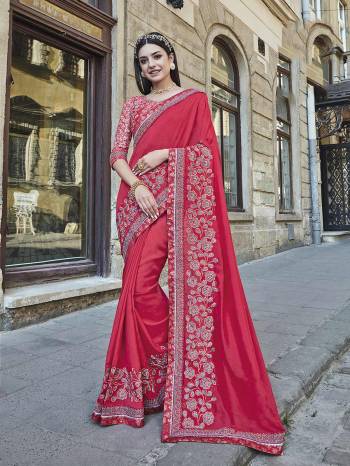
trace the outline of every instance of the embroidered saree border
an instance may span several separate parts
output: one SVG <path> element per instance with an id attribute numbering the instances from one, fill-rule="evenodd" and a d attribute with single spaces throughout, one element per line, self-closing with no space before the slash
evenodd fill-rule
<path id="1" fill-rule="evenodd" d="M 126 258 L 128 249 L 131 243 L 136 240 L 137 237 L 154 221 L 147 215 L 142 211 L 136 220 L 136 221 L 132 223 L 131 227 L 125 237 L 121 251 L 125 260 Z M 155 196 L 155 198 L 161 216 L 165 210 L 165 203 L 167 196 L 167 190 L 166 190 Z"/>
<path id="2" fill-rule="evenodd" d="M 144 409 L 140 409 L 128 407 L 103 407 L 97 403 L 91 415 L 92 422 L 98 423 L 104 426 L 120 424 L 124 424 L 136 427 L 144 427 L 144 416 L 148 414 L 159 412 L 163 410 L 163 401 L 164 393 L 162 393 L 158 400 L 149 400 L 150 404 L 144 399 Z"/>
<path id="3" fill-rule="evenodd" d="M 144 424 L 144 415 L 162 410 L 164 401 L 165 381 L 167 365 L 167 350 L 166 346 L 161 346 L 163 352 L 159 354 L 151 354 L 148 359 L 146 366 L 139 369 L 115 366 L 111 367 L 105 367 L 105 372 L 102 387 L 91 416 L 93 421 L 102 425 L 122 424 L 126 424 L 141 428 Z"/>
<path id="4" fill-rule="evenodd" d="M 168 341 L 168 367 L 165 393 L 162 438 L 162 442 L 196 441 L 222 443 L 234 443 L 252 447 L 268 453 L 281 454 L 285 434 L 275 433 L 242 432 L 226 427 L 212 429 L 208 427 L 215 422 L 215 406 L 216 399 L 213 395 L 216 383 L 214 364 L 210 360 L 210 351 L 206 351 L 205 370 L 199 375 L 190 360 L 198 362 L 198 355 L 192 347 L 194 324 L 191 314 L 203 311 L 194 297 L 197 289 L 201 290 L 203 300 L 198 300 L 205 303 L 206 323 L 201 318 L 195 322 L 202 327 L 196 330 L 206 336 L 199 342 L 201 346 L 207 344 L 206 350 L 216 351 L 213 345 L 213 323 L 211 312 L 215 306 L 216 278 L 212 268 L 208 270 L 209 274 L 206 278 L 206 283 L 197 283 L 193 272 L 197 267 L 194 251 L 199 243 L 204 247 L 202 253 L 208 252 L 206 259 L 211 258 L 212 264 L 218 261 L 215 252 L 215 230 L 211 231 L 210 225 L 215 219 L 214 211 L 215 199 L 211 197 L 214 192 L 212 163 L 213 156 L 209 147 L 201 143 L 193 146 L 171 149 L 169 153 L 168 166 L 168 201 L 167 205 L 168 233 L 169 326 Z M 207 225 L 203 231 L 209 232 L 209 238 L 198 233 L 198 220 Z M 206 408 L 202 411 L 202 418 L 198 407 L 200 399 L 204 400 Z M 201 220 L 196 215 L 196 210 L 201 212 Z M 191 244 L 184 248 L 185 239 Z M 185 235 L 182 231 L 185 224 L 187 228 Z M 190 201 L 186 210 L 185 201 Z M 187 257 L 183 256 L 186 249 Z M 199 387 L 199 393 L 195 391 Z"/>
<path id="5" fill-rule="evenodd" d="M 137 238 L 154 220 L 144 213 L 140 208 L 134 199 L 127 195 L 117 211 L 116 216 L 118 235 L 120 239 L 121 248 L 121 252 L 124 259 L 126 261 L 128 251 L 131 245 Z M 141 178 L 151 190 L 157 202 L 160 215 L 164 213 L 166 209 L 165 205 L 167 197 L 167 164 L 164 162 L 152 170 L 139 177 Z"/>

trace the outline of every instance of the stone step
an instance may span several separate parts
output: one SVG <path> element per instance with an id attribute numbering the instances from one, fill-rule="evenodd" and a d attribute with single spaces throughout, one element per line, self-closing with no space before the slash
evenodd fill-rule
<path id="1" fill-rule="evenodd" d="M 4 296 L 4 308 L 0 315 L 0 331 L 12 330 L 29 325 L 48 320 L 52 318 L 91 306 L 107 302 L 118 297 L 122 284 L 121 280 L 113 277 L 90 276 L 84 277 L 67 279 L 59 282 L 55 281 L 50 282 L 10 288 L 6 289 Z"/>

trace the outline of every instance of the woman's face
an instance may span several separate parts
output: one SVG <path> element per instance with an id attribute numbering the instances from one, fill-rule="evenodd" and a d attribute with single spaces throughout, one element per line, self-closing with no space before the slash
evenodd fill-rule
<path id="1" fill-rule="evenodd" d="M 173 55 L 171 54 L 168 56 L 167 52 L 161 47 L 155 44 L 146 44 L 141 47 L 138 53 L 139 61 L 141 69 L 145 78 L 152 82 L 159 82 L 168 77 L 170 73 L 170 66 L 173 61 Z"/>

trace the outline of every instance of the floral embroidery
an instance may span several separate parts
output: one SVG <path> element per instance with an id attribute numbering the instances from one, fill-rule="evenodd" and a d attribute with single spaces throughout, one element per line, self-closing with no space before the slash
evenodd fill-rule
<path id="1" fill-rule="evenodd" d="M 187 381 L 184 391 L 185 408 L 182 413 L 183 417 L 183 428 L 196 427 L 202 429 L 214 423 L 213 404 L 216 400 L 213 391 L 216 382 L 215 369 L 212 359 L 212 354 L 215 350 L 212 343 L 214 324 L 212 313 L 217 304 L 214 299 L 214 295 L 217 290 L 216 275 L 213 271 L 214 265 L 218 260 L 213 251 L 216 240 L 213 226 L 215 202 L 212 186 L 213 180 L 213 173 L 210 167 L 211 152 L 205 146 L 199 145 L 189 149 L 186 156 L 190 159 L 188 175 L 189 182 L 186 193 L 189 204 L 185 221 L 188 226 L 186 230 L 186 235 L 191 246 L 188 250 L 187 262 L 189 266 L 186 271 L 187 285 L 189 289 L 187 296 L 188 313 L 185 318 L 186 342 L 186 351 L 184 376 Z"/>
<path id="2" fill-rule="evenodd" d="M 110 156 L 109 162 L 111 167 L 115 161 L 121 158 L 126 160 L 127 155 L 132 134 L 131 125 L 131 121 L 133 102 L 133 98 L 129 98 L 123 105 L 121 113 L 115 134 L 113 147 Z"/>
<path id="3" fill-rule="evenodd" d="M 118 400 L 127 400 L 133 402 L 139 402 L 143 400 L 143 395 L 149 392 L 157 392 L 157 385 L 162 385 L 165 381 L 167 361 L 167 354 L 165 350 L 161 355 L 151 355 L 148 360 L 148 367 L 139 369 L 132 368 L 129 370 L 125 367 L 121 368 L 115 367 L 110 367 L 106 368 L 103 380 L 102 388 L 99 400 L 116 402 Z"/>
<path id="4" fill-rule="evenodd" d="M 101 391 L 92 414 L 92 419 L 105 424 L 128 423 L 139 427 L 143 425 L 144 414 L 148 412 L 162 407 L 164 400 L 164 394 L 167 364 L 167 346 L 161 346 L 162 353 L 158 354 L 151 354 L 147 361 L 147 367 L 139 369 L 131 368 L 132 369 L 113 367 L 106 368 L 103 380 Z M 135 403 L 144 406 L 139 408 L 135 407 Z M 106 404 L 111 402 L 116 404 L 111 406 Z"/>
<path id="5" fill-rule="evenodd" d="M 170 149 L 168 163 L 168 221 L 169 243 L 168 255 L 169 293 L 169 308 L 174 310 L 169 314 L 169 343 L 171 347 L 169 354 L 169 380 L 172 380 L 173 388 L 168 385 L 166 389 L 164 417 L 165 425 L 164 438 L 169 427 L 172 435 L 189 435 L 185 429 L 202 429 L 214 423 L 214 405 L 216 398 L 214 394 L 216 383 L 215 367 L 212 361 L 214 320 L 212 314 L 216 304 L 214 294 L 218 291 L 214 266 L 218 261 L 214 247 L 216 240 L 213 224 L 215 220 L 215 200 L 213 187 L 212 154 L 209 148 L 200 143 L 181 149 Z M 188 251 L 185 258 L 181 251 Z M 185 156 L 190 161 L 185 164 Z M 190 246 L 184 247 L 185 241 Z M 186 164 L 189 168 L 186 174 Z M 185 344 L 185 351 L 181 350 Z"/>
<path id="6" fill-rule="evenodd" d="M 110 163 L 111 167 L 112 167 L 115 161 L 119 159 L 120 159 L 126 160 L 127 152 L 124 152 L 126 151 L 115 148 L 113 148 L 111 153 L 110 156 Z"/>
<path id="7" fill-rule="evenodd" d="M 163 383 L 166 376 L 167 360 L 167 352 L 165 351 L 160 355 L 151 355 L 148 361 L 148 365 L 154 368 L 152 370 L 152 375 L 157 376 L 156 382 L 159 384 L 159 383 Z"/>
<path id="8" fill-rule="evenodd" d="M 142 400 L 142 394 L 147 390 L 155 389 L 154 388 L 148 369 L 143 369 L 139 371 L 133 368 L 129 371 L 125 368 L 120 369 L 113 367 L 111 368 L 107 368 L 104 376 L 104 380 L 102 388 L 105 392 L 105 394 L 101 394 L 99 398 L 105 401 L 109 399 L 112 401 L 123 400 L 128 399 L 133 402 Z"/>

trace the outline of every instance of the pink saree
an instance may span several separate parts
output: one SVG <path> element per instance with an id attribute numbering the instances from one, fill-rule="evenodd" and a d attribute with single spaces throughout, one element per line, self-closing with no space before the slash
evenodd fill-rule
<path id="1" fill-rule="evenodd" d="M 160 214 L 166 213 L 168 248 L 168 318 L 160 317 L 152 340 L 145 322 L 135 314 L 134 294 L 137 268 L 142 250 L 147 243 L 146 230 L 154 221 L 146 216 L 138 206 L 128 195 L 129 186 L 122 181 L 117 198 L 117 226 L 124 260 L 123 283 L 107 354 L 103 384 L 91 418 L 102 425 L 125 423 L 137 427 L 144 426 L 144 414 L 163 410 L 162 442 L 186 441 L 241 444 L 274 455 L 282 454 L 285 430 L 280 418 L 243 289 L 236 261 L 227 214 L 221 167 L 221 156 L 212 122 L 207 96 L 204 92 L 194 89 L 187 89 L 161 102 L 151 102 L 142 96 L 132 97 L 124 105 L 110 161 L 126 156 L 126 149 L 133 135 L 134 147 L 129 163 L 132 168 L 141 156 L 155 149 L 169 148 L 169 160 L 141 176 L 153 192 L 159 207 Z"/>

